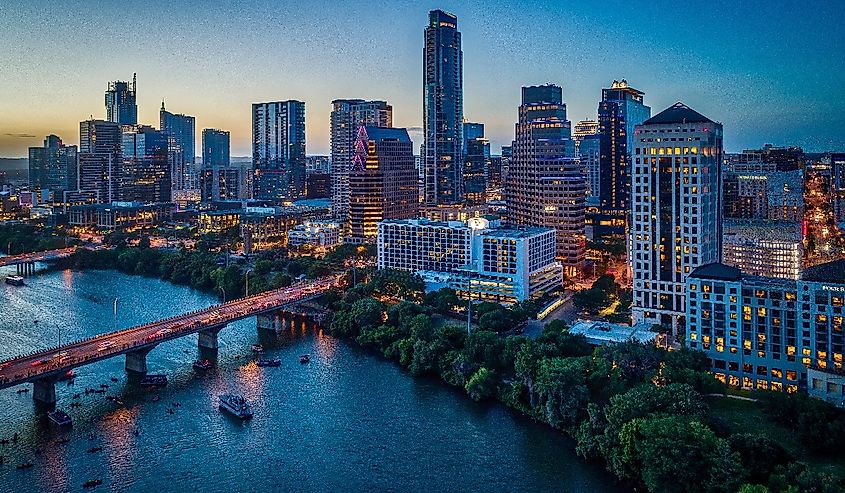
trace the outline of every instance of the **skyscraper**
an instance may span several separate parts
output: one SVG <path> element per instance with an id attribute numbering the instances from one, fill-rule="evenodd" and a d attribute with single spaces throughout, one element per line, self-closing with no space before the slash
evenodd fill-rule
<path id="1" fill-rule="evenodd" d="M 834 219 L 837 223 L 841 223 L 845 222 L 845 154 L 841 153 L 835 153 L 831 155 L 831 192 L 830 192 L 834 215 Z"/>
<path id="2" fill-rule="evenodd" d="M 228 166 L 230 162 L 230 132 L 216 129 L 205 128 L 202 132 L 202 143 L 203 147 L 202 156 L 202 162 L 203 166 Z"/>
<path id="3" fill-rule="evenodd" d="M 333 109 L 331 115 L 331 140 L 332 214 L 335 219 L 343 223 L 347 223 L 349 212 L 349 175 L 355 153 L 355 142 L 361 125 L 367 125 L 385 128 L 392 127 L 392 107 L 384 101 L 367 101 L 360 99 L 339 99 L 332 102 Z"/>
<path id="4" fill-rule="evenodd" d="M 149 203 L 171 202 L 172 196 L 172 183 L 169 135 L 150 126 L 140 125 L 122 132 L 122 145 L 123 161 L 121 175 L 120 197 L 122 201 Z"/>
<path id="5" fill-rule="evenodd" d="M 414 164 L 413 145 L 405 128 L 382 128 L 371 126 L 360 126 L 355 145 L 355 154 L 349 177 L 350 192 L 349 219 L 350 242 L 354 243 L 375 242 L 378 231 L 378 223 L 385 219 L 404 219 L 413 217 L 417 213 L 418 199 L 417 178 Z"/>
<path id="6" fill-rule="evenodd" d="M 571 277 L 577 275 L 584 265 L 586 244 L 585 235 L 585 203 L 586 187 L 585 178 L 575 154 L 574 142 L 571 138 L 571 125 L 566 116 L 566 106 L 562 99 L 562 91 L 560 86 L 550 85 L 522 87 L 522 98 L 512 151 L 513 155 L 508 170 L 505 197 L 509 222 L 520 225 L 555 228 L 557 235 L 557 258 L 562 261 L 566 275 Z"/>
<path id="7" fill-rule="evenodd" d="M 65 146 L 57 135 L 49 135 L 45 138 L 43 147 L 29 147 L 29 179 L 31 187 L 38 190 L 51 190 L 55 192 L 60 192 L 77 189 L 77 146 Z M 55 199 L 60 199 L 62 195 L 58 194 Z"/>
<path id="8" fill-rule="evenodd" d="M 255 171 L 254 182 L 254 198 L 273 200 L 280 202 L 302 198 L 305 191 L 305 159 L 305 102 L 289 100 L 276 102 L 254 103 L 252 107 L 253 121 L 253 166 Z"/>
<path id="9" fill-rule="evenodd" d="M 136 84 L 136 77 L 134 73 L 132 83 L 121 81 L 117 81 L 109 82 L 108 88 L 105 94 L 106 118 L 108 121 L 117 123 L 123 125 L 137 125 Z"/>
<path id="10" fill-rule="evenodd" d="M 484 125 L 480 123 L 464 122 L 464 148 L 463 167 L 464 193 L 463 200 L 471 204 L 482 204 L 486 202 L 486 193 L 491 156 L 489 142 L 484 135 Z"/>
<path id="11" fill-rule="evenodd" d="M 166 111 L 164 101 L 162 101 L 162 105 L 160 111 L 160 130 L 168 133 L 174 138 L 175 142 L 181 149 L 186 164 L 191 165 L 195 164 L 196 155 L 195 150 L 195 117 L 182 114 L 176 114 Z"/>
<path id="12" fill-rule="evenodd" d="M 100 120 L 88 120 L 80 123 L 79 172 L 79 191 L 96 202 L 107 203 L 120 199 L 120 181 L 123 159 L 121 150 L 122 142 L 121 125 L 115 122 Z"/>
<path id="13" fill-rule="evenodd" d="M 439 10 L 429 12 L 429 23 L 425 30 L 425 42 L 423 54 L 423 72 L 424 180 L 424 200 L 426 205 L 459 203 L 463 196 L 462 162 L 463 152 L 463 110 L 461 34 L 457 29 L 457 16 Z"/>
<path id="14" fill-rule="evenodd" d="M 642 102 L 644 93 L 629 86 L 626 79 L 613 82 L 610 89 L 602 89 L 602 99 L 598 107 L 598 115 L 600 142 L 600 167 L 598 192 L 599 210 L 599 217 L 594 221 L 595 233 L 601 236 L 610 235 L 623 235 L 630 207 L 629 199 L 631 155 L 630 150 L 633 146 L 634 127 L 649 118 L 652 110 Z"/>
<path id="15" fill-rule="evenodd" d="M 722 125 L 714 122 L 679 102 L 637 126 L 634 135 L 634 157 L 632 171 L 632 193 L 631 254 L 629 260 L 632 264 L 634 297 L 632 311 L 635 322 L 643 320 L 672 327 L 674 334 L 683 324 L 685 305 L 685 284 L 687 276 L 699 266 L 720 261 L 722 246 L 720 171 L 722 160 Z"/>

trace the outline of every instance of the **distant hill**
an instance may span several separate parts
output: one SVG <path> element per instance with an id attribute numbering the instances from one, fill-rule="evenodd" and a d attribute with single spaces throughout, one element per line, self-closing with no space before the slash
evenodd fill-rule
<path id="1" fill-rule="evenodd" d="M 28 158 L 0 158 L 0 170 L 23 170 L 28 169 Z"/>

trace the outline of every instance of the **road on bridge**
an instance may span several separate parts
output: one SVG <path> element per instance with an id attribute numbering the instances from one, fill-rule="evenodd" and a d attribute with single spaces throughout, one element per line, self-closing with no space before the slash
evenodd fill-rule
<path id="1" fill-rule="evenodd" d="M 0 257 L 0 267 L 25 263 L 49 261 L 68 257 L 75 253 L 79 247 L 69 247 L 67 248 L 30 253 L 4 257 Z"/>
<path id="2" fill-rule="evenodd" d="M 87 340 L 83 340 L 0 363 L 0 389 L 24 383 L 63 375 L 73 368 L 123 354 L 151 348 L 162 342 L 209 329 L 220 328 L 231 322 L 266 312 L 272 311 L 289 304 L 318 296 L 336 284 L 339 278 L 335 275 L 308 282 L 301 282 L 287 287 L 250 296 L 170 318 L 114 332 L 99 335 Z"/>

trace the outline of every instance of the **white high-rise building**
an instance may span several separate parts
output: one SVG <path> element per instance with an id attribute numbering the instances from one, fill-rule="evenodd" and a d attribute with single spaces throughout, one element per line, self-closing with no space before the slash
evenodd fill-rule
<path id="1" fill-rule="evenodd" d="M 634 296 L 632 312 L 635 323 L 643 320 L 672 327 L 674 333 L 684 326 L 686 277 L 698 266 L 721 261 L 722 216 L 720 171 L 723 153 L 722 125 L 707 118 L 679 102 L 637 126 L 635 132 L 631 190 L 632 194 L 631 257 Z"/>
<path id="2" fill-rule="evenodd" d="M 483 218 L 472 218 L 465 223 L 460 221 L 440 222 L 423 219 L 399 220 L 386 220 L 379 223 L 378 240 L 378 267 L 416 272 L 422 276 L 431 291 L 446 286 L 454 288 L 459 297 L 503 303 L 511 303 L 532 298 L 562 286 L 562 265 L 555 260 L 556 233 L 554 229 L 533 227 L 501 227 Z"/>

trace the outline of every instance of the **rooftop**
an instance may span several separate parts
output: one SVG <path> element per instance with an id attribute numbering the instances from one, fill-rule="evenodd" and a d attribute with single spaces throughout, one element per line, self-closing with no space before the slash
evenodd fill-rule
<path id="1" fill-rule="evenodd" d="M 710 263 L 697 268 L 689 275 L 692 277 L 702 279 L 706 279 L 730 281 L 738 281 L 742 278 L 742 273 L 740 269 L 720 263 Z"/>
<path id="2" fill-rule="evenodd" d="M 651 324 L 646 322 L 641 322 L 633 326 L 614 324 L 608 322 L 583 320 L 578 319 L 570 329 L 570 333 L 584 335 L 589 343 L 595 345 L 599 345 L 632 341 L 643 343 L 653 343 L 657 337 L 658 333 L 651 330 Z"/>
<path id="3" fill-rule="evenodd" d="M 841 284 L 845 284 L 845 260 L 839 260 L 807 268 L 802 275 L 802 280 L 806 281 L 827 282 Z"/>
<path id="4" fill-rule="evenodd" d="M 373 141 L 388 140 L 396 140 L 402 142 L 410 142 L 410 139 L 406 129 L 397 127 L 390 128 L 371 126 L 365 126 L 368 139 Z"/>
<path id="5" fill-rule="evenodd" d="M 657 124 L 692 123 L 715 123 L 712 120 L 693 110 L 681 102 L 678 102 L 673 105 L 645 121 L 642 125 Z"/>

